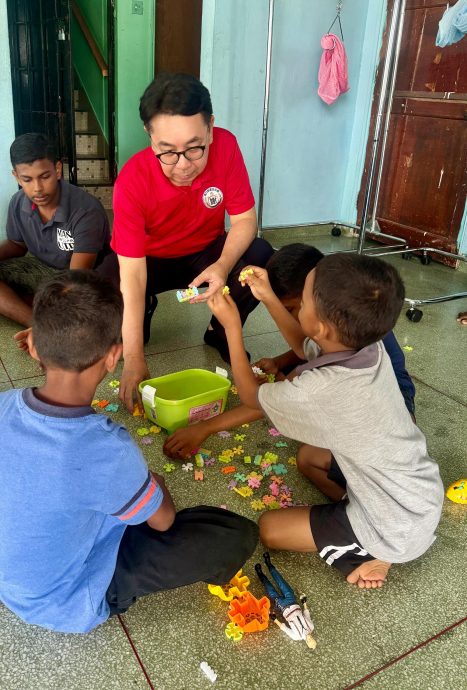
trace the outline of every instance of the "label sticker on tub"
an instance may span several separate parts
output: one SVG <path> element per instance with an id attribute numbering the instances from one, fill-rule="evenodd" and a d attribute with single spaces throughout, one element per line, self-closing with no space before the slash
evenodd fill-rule
<path id="1" fill-rule="evenodd" d="M 189 424 L 199 421 L 208 419 L 212 417 L 216 416 L 220 414 L 222 409 L 222 399 L 217 400 L 217 401 L 191 408 L 190 407 L 189 414 Z"/>
<path id="2" fill-rule="evenodd" d="M 155 403 L 156 392 L 156 388 L 148 384 L 143 387 L 142 392 L 142 401 L 150 406 L 151 408 L 155 408 L 156 402 Z"/>

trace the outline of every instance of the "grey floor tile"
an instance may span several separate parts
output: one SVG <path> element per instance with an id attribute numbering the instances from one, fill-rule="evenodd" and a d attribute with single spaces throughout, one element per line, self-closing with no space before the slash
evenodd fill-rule
<path id="1" fill-rule="evenodd" d="M 21 326 L 5 318 L 0 316 L 0 356 L 6 371 L 12 380 L 33 376 L 37 375 L 40 370 L 38 363 L 25 353 L 18 348 L 13 338 L 14 334 L 21 330 Z"/>
<path id="2" fill-rule="evenodd" d="M 148 684 L 119 623 L 115 619 L 108 622 L 86 635 L 69 635 L 55 633 L 33 626 L 27 625 L 4 607 L 0 605 L 0 685 L 5 690 L 127 690 L 147 690 Z"/>
<path id="3" fill-rule="evenodd" d="M 465 656 L 467 645 L 467 623 L 464 623 L 398 662 L 371 679 L 367 680 L 362 687 L 369 690 L 451 690 L 462 687 L 466 679 L 461 677 L 466 665 Z"/>

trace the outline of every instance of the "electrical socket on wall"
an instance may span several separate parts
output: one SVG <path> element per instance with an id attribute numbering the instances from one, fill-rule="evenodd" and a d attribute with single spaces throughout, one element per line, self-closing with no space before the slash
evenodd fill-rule
<path id="1" fill-rule="evenodd" d="M 132 14 L 143 15 L 143 0 L 132 0 Z"/>

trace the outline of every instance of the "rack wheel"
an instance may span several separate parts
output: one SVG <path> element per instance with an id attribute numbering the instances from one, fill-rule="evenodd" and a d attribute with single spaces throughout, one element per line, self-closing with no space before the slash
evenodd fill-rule
<path id="1" fill-rule="evenodd" d="M 423 254 L 420 258 L 422 265 L 428 265 L 430 264 L 432 260 L 431 256 L 427 254 Z"/>
<path id="2" fill-rule="evenodd" d="M 412 257 L 410 253 L 406 252 L 401 253 L 401 259 L 408 261 L 411 260 Z"/>
<path id="3" fill-rule="evenodd" d="M 337 237 L 341 236 L 342 233 L 341 228 L 337 227 L 339 226 L 334 226 L 331 230 L 331 235 L 335 237 Z"/>
<path id="4" fill-rule="evenodd" d="M 407 310 L 406 315 L 409 321 L 415 322 L 415 323 L 419 322 L 422 318 L 424 313 L 420 310 L 412 307 Z"/>

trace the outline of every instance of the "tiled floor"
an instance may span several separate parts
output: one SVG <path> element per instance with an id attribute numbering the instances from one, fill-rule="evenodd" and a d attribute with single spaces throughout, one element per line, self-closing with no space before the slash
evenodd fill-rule
<path id="1" fill-rule="evenodd" d="M 210 595 L 202 584 L 141 599 L 121 620 L 111 620 L 87 636 L 57 635 L 22 623 L 5 608 L 0 608 L 0 687 L 4 690 L 125 690 L 152 687 L 158 690 L 201 690 L 212 686 L 198 669 L 204 659 L 219 673 L 215 686 L 220 690 L 341 689 L 362 685 L 369 688 L 453 690 L 465 686 L 467 627 L 467 548 L 466 541 L 467 507 L 445 502 L 437 540 L 428 553 L 418 561 L 391 569 L 388 584 L 380 591 L 362 592 L 347 585 L 337 573 L 325 567 L 316 556 L 277 554 L 273 559 L 297 591 L 307 592 L 316 628 L 317 649 L 312 653 L 304 645 L 291 642 L 274 626 L 235 645 L 224 637 L 228 606 Z M 399 342 L 414 349 L 406 353 L 408 368 L 417 382 L 417 420 L 427 437 L 431 454 L 439 463 L 445 485 L 467 475 L 466 447 L 467 419 L 467 330 L 456 323 L 455 316 L 467 303 L 458 301 L 424 307 L 423 321 L 415 325 L 401 315 L 396 331 Z M 155 375 L 194 366 L 211 369 L 222 362 L 202 341 L 208 315 L 205 306 L 178 305 L 172 292 L 162 296 L 153 324 L 153 335 L 147 347 L 149 369 Z M 247 501 L 226 489 L 227 479 L 214 467 L 207 470 L 205 482 L 196 482 L 179 468 L 166 477 L 178 507 L 200 503 L 223 504 L 252 518 L 255 514 Z M 389 259 L 402 271 L 410 297 L 426 297 L 467 290 L 467 273 L 432 264 L 423 268 L 417 260 L 406 262 L 397 257 Z M 36 384 L 42 379 L 35 363 L 16 349 L 11 337 L 17 329 L 10 321 L 0 320 L 0 390 Z M 274 448 L 288 468 L 287 480 L 297 500 L 323 502 L 323 496 L 299 477 L 294 467 L 286 463 L 297 447 L 291 441 L 287 448 L 276 449 L 263 421 L 241 430 L 246 436 L 243 444 L 246 453 Z M 246 346 L 254 358 L 283 351 L 283 340 L 261 306 L 250 318 L 245 328 Z M 160 471 L 166 460 L 161 453 L 162 434 L 143 450 L 151 467 Z M 331 240 L 322 228 L 312 240 L 323 250 L 347 248 L 349 239 Z M 142 422 L 120 409 L 114 416 L 135 434 Z M 311 243 L 311 235 L 296 231 L 274 235 L 274 245 L 306 237 Z M 261 555 L 260 548 L 244 568 L 252 581 L 252 592 L 262 594 L 252 566 Z M 203 444 L 215 453 L 233 443 L 217 436 Z M 98 398 L 113 396 L 107 380 L 98 388 Z M 230 393 L 230 406 L 238 400 Z"/>

